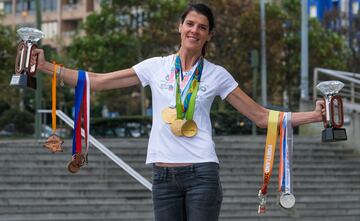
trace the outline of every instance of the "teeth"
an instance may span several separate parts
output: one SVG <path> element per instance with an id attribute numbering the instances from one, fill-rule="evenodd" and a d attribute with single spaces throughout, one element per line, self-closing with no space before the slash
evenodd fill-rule
<path id="1" fill-rule="evenodd" d="M 194 39 L 195 40 L 199 40 L 197 38 L 189 36 L 188 38 Z"/>

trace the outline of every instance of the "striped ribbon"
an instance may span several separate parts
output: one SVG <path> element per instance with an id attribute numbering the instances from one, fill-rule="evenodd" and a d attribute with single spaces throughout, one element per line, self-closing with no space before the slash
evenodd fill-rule
<path id="1" fill-rule="evenodd" d="M 182 72 L 180 56 L 178 54 L 175 60 L 175 67 L 176 89 L 176 99 L 177 119 L 183 119 L 192 120 L 195 108 L 195 102 L 199 86 L 203 68 L 204 59 L 201 57 L 195 70 L 192 76 L 189 80 L 189 86 L 184 87 L 183 91 L 181 93 L 180 84 L 180 76 L 183 80 L 183 74 Z M 182 100 L 182 94 L 185 97 Z"/>
<path id="2" fill-rule="evenodd" d="M 84 119 L 85 142 L 86 150 L 85 155 L 87 156 L 88 151 L 89 147 L 89 132 L 90 128 L 89 124 L 90 114 L 90 81 L 87 73 L 82 70 L 78 70 L 78 77 L 77 84 L 75 90 L 75 113 L 74 126 L 73 139 L 72 154 L 73 158 L 77 153 L 82 153 L 81 125 L 82 119 L 82 114 Z"/>

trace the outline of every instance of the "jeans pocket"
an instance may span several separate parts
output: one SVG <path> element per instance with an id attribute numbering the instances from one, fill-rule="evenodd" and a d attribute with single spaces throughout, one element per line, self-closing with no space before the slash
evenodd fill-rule
<path id="1" fill-rule="evenodd" d="M 166 171 L 161 170 L 157 169 L 153 169 L 153 184 L 158 184 L 164 182 L 166 179 Z"/>
<path id="2" fill-rule="evenodd" d="M 204 182 L 218 184 L 219 182 L 219 168 L 217 164 L 210 164 L 210 165 L 197 168 L 195 172 L 196 173 L 196 177 L 199 181 Z"/>

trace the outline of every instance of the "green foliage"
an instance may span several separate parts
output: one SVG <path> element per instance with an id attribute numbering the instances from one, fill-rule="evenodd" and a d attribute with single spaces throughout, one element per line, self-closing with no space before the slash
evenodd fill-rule
<path id="1" fill-rule="evenodd" d="M 192 1 L 152 0 L 148 1 L 132 0 L 130 1 L 110 1 L 104 4 L 101 12 L 90 15 L 83 25 L 73 43 L 68 50 L 68 63 L 73 64 L 73 66 L 96 72 L 107 72 L 130 67 L 139 61 L 149 57 L 165 55 L 176 51 L 180 42 L 177 30 L 181 13 L 186 7 L 188 2 L 198 2 Z M 252 72 L 249 62 L 249 53 L 256 48 L 260 53 L 260 18 L 258 1 L 214 0 L 202 0 L 213 9 L 216 21 L 215 33 L 207 49 L 207 59 L 225 67 L 235 78 L 246 93 L 252 96 Z M 283 101 L 283 92 L 286 91 L 290 100 L 290 108 L 296 111 L 299 99 L 300 53 L 301 38 L 300 33 L 301 12 L 300 0 L 285 0 L 278 4 L 266 4 L 267 63 L 269 104 L 282 105 Z M 311 20 L 310 25 L 309 39 L 310 45 L 309 62 L 310 86 L 313 67 L 321 67 L 339 69 L 346 69 L 349 50 L 341 36 L 325 29 L 318 22 Z M 108 92 L 102 92 L 96 95 L 96 105 L 102 105 L 106 104 L 110 111 L 118 111 L 122 114 L 140 114 L 140 102 L 136 95 L 138 87 Z M 221 110 L 231 110 L 232 108 L 216 98 L 214 108 Z M 141 12 L 141 18 L 132 12 L 135 11 Z M 260 82 L 256 93 L 260 95 Z"/>
<path id="2" fill-rule="evenodd" d="M 20 135 L 25 134 L 33 134 L 34 130 L 33 123 L 34 115 L 31 113 L 27 111 L 21 111 L 17 109 L 11 109 L 4 111 L 0 118 L 0 128 L 4 128 L 7 125 L 12 124 L 14 125 L 15 133 L 16 134 Z"/>
<path id="3" fill-rule="evenodd" d="M 15 69 L 16 47 L 17 49 L 16 43 L 17 39 L 14 31 L 10 27 L 6 27 L 0 24 L 0 81 L 0 102 L 5 103 L 14 108 L 18 106 L 20 100 L 19 97 L 19 89 L 14 88 L 9 86 L 10 81 L 13 74 L 15 74 Z M 0 21 L 3 19 L 0 15 Z"/>

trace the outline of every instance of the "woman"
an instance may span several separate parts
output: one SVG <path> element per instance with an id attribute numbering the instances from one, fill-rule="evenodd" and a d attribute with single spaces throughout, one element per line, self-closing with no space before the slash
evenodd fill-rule
<path id="1" fill-rule="evenodd" d="M 153 124 L 149 140 L 146 164 L 153 164 L 153 201 L 156 220 L 180 220 L 205 221 L 218 220 L 222 198 L 222 190 L 219 178 L 219 162 L 215 152 L 209 115 L 211 106 L 215 96 L 219 96 L 227 101 L 241 113 L 253 121 L 261 128 L 266 128 L 268 119 L 269 110 L 257 104 L 243 92 L 230 74 L 223 68 L 204 59 L 206 43 L 213 37 L 214 19 L 211 11 L 205 4 L 191 4 L 182 16 L 178 29 L 181 37 L 181 45 L 178 53 L 163 57 L 150 58 L 128 69 L 103 74 L 89 73 L 92 90 L 99 91 L 127 87 L 139 84 L 143 86 L 150 85 L 152 93 L 153 111 Z M 296 126 L 308 123 L 322 121 L 323 104 L 318 102 L 314 111 L 297 113 L 292 113 L 292 125 Z M 65 83 L 75 87 L 77 80 L 77 71 L 62 67 L 61 75 Z M 45 61 L 43 51 L 39 49 L 35 52 L 39 55 L 38 69 L 50 75 L 53 73 L 53 64 Z M 190 134 L 177 134 L 175 126 L 175 120 L 181 121 L 181 118 L 193 123 L 187 129 Z M 168 120 L 169 116 L 176 118 Z"/>

